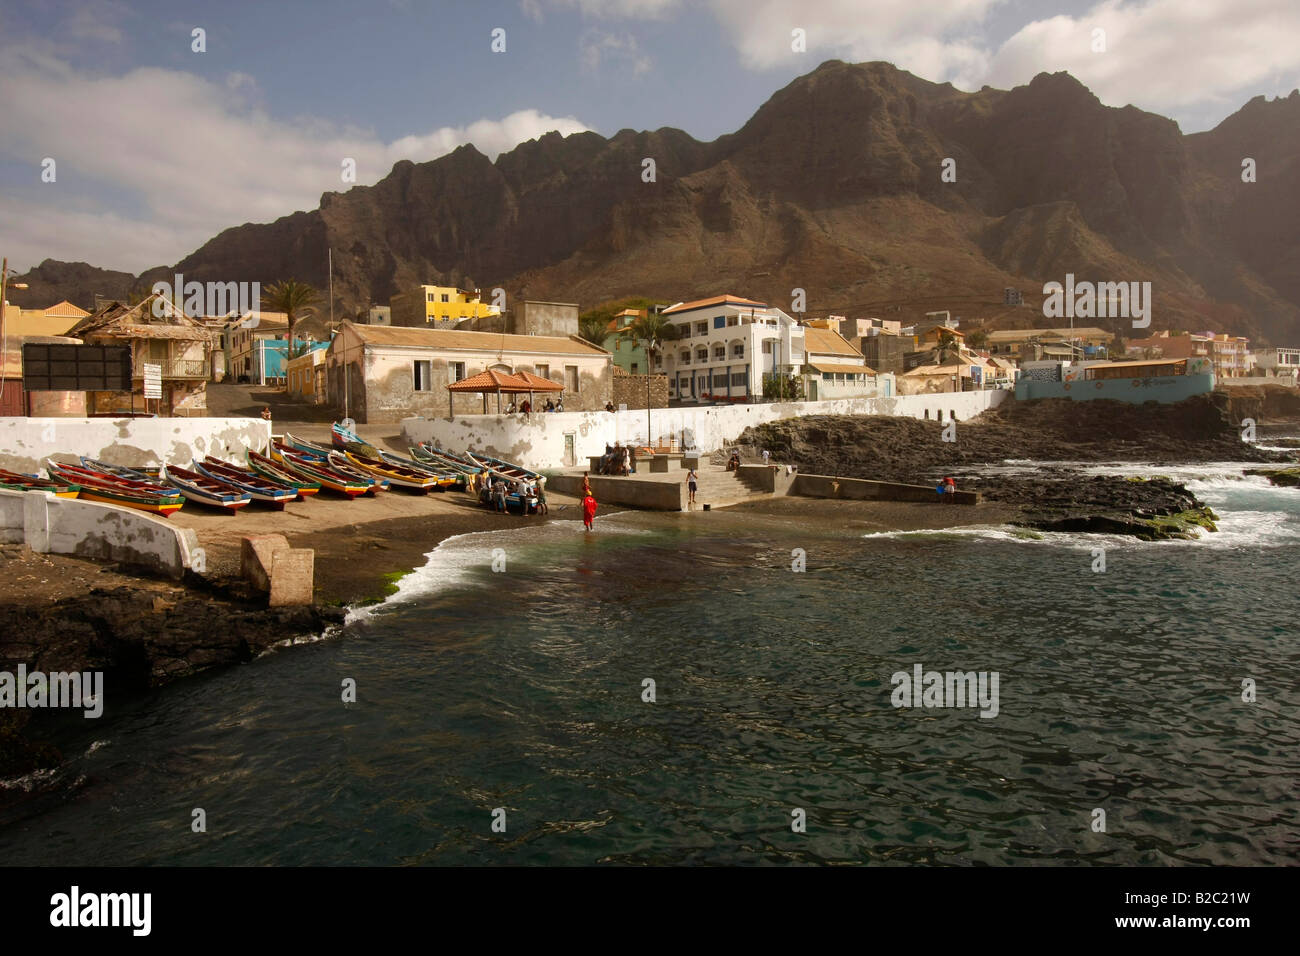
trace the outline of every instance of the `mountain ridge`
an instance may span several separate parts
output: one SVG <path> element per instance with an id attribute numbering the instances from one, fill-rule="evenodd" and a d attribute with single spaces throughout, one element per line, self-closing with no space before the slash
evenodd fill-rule
<path id="1" fill-rule="evenodd" d="M 1069 73 L 1041 73 L 1024 86 L 967 93 L 922 79 L 886 63 L 851 64 L 832 59 L 774 92 L 739 129 L 704 143 L 677 129 L 543 135 L 490 160 L 470 143 L 429 162 L 399 161 L 375 184 L 322 194 L 318 208 L 223 230 L 175 265 L 147 270 L 126 286 L 171 279 L 269 282 L 290 276 L 325 289 L 328 249 L 332 250 L 338 316 L 421 282 L 505 289 L 510 297 L 576 300 L 588 305 L 635 293 L 682 300 L 730 290 L 786 305 L 795 286 L 807 290 L 810 312 L 864 312 L 890 302 L 907 315 L 945 298 L 963 301 L 970 318 L 991 317 L 1006 285 L 1023 288 L 1029 305 L 1007 321 L 1033 322 L 1034 290 L 1071 272 L 1082 279 L 1153 282 L 1153 327 L 1213 328 L 1287 344 L 1300 337 L 1300 176 L 1300 92 L 1271 100 L 1255 96 L 1211 131 L 1185 135 L 1173 120 L 1130 106 L 1108 107 Z M 82 298 L 89 291 L 121 296 L 125 274 L 47 260 L 27 274 L 20 304 Z M 1245 156 L 1257 163 L 1257 182 L 1243 183 L 1240 174 Z M 643 182 L 643 160 L 654 159 L 655 181 Z M 955 161 L 956 183 L 940 176 L 948 159 Z"/>

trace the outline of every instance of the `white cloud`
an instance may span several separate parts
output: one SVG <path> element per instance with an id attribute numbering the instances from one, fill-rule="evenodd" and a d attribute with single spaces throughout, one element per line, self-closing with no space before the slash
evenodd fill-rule
<path id="1" fill-rule="evenodd" d="M 646 19 L 659 19 L 681 6 L 681 0 L 548 0 L 552 6 L 578 9 L 585 15 L 596 17 Z M 526 13 L 534 13 L 540 18 L 540 8 L 538 0 L 523 0 L 522 5 Z"/>
<path id="2" fill-rule="evenodd" d="M 1238 106 L 1247 97 L 1266 90 L 1275 91 L 1283 73 L 1293 76 L 1300 65 L 1300 5 L 1293 0 L 1148 0 L 1144 2 L 1104 1 L 1078 17 L 1060 16 L 1027 24 L 1001 46 L 992 60 L 987 82 L 995 86 L 1010 86 L 1026 82 L 1039 72 L 1067 70 L 1110 105 L 1133 104 L 1150 110 L 1169 111 L 1212 104 Z M 1093 28 L 1105 30 L 1106 53 L 1092 52 Z"/>
<path id="3" fill-rule="evenodd" d="M 971 88 L 986 68 L 987 56 L 979 40 L 972 35 L 990 10 L 1004 0 L 875 0 L 867 6 L 857 0 L 712 0 L 713 10 L 746 66 L 757 69 L 788 65 L 795 57 L 803 57 L 809 70 L 828 55 L 855 61 L 884 60 L 927 78 Z M 792 52 L 792 30 L 805 30 L 807 54 Z"/>
<path id="4" fill-rule="evenodd" d="M 32 164 L 32 185 L 5 197 L 5 222 L 30 222 L 32 227 L 7 229 L 7 255 L 30 266 L 44 258 L 83 258 L 99 266 L 134 271 L 179 260 L 221 229 L 243 221 L 266 222 L 298 210 L 315 208 L 323 192 L 350 189 L 341 176 L 344 158 L 356 159 L 357 184 L 371 184 L 385 176 L 397 160 L 428 161 L 469 142 L 490 157 L 554 129 L 566 135 L 589 128 L 574 117 L 554 117 L 530 109 L 457 127 L 446 127 L 384 143 L 367 130 L 350 129 L 314 119 L 281 120 L 250 104 L 256 86 L 251 77 L 237 73 L 218 83 L 179 71 L 146 67 L 118 76 L 95 76 L 36 48 L 0 50 L 0 102 L 6 103 L 5 134 L 0 140 L 0 156 Z M 40 183 L 38 166 L 47 155 L 57 161 L 57 182 Z"/>
<path id="5" fill-rule="evenodd" d="M 597 72 L 604 61 L 613 65 L 624 64 L 635 76 L 647 72 L 652 64 L 651 59 L 640 51 L 637 39 L 631 34 L 617 34 L 595 29 L 588 29 L 579 39 L 580 61 L 585 70 L 592 73 Z"/>

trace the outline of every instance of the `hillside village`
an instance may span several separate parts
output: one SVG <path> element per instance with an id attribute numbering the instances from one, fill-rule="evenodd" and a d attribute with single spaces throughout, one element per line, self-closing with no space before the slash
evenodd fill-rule
<path id="1" fill-rule="evenodd" d="M 310 303 L 294 316 L 292 348 L 288 313 L 258 308 L 218 316 L 189 314 L 160 291 L 134 302 L 100 301 L 93 313 L 65 300 L 39 310 L 3 306 L 4 360 L 0 414 L 50 416 L 125 414 L 205 415 L 207 382 L 230 382 L 283 389 L 288 399 L 323 406 L 359 422 L 394 422 L 411 416 L 438 417 L 512 411 L 524 404 L 518 393 L 449 391 L 447 387 L 485 372 L 528 373 L 561 385 L 544 410 L 586 411 L 889 397 L 1012 388 L 1022 398 L 1067 394 L 1073 381 L 1138 380 L 1200 374 L 1241 384 L 1296 384 L 1300 347 L 1252 348 L 1247 337 L 1174 328 L 1127 338 L 1095 326 L 990 328 L 997 323 L 935 310 L 914 324 L 873 316 L 793 314 L 771 303 L 729 293 L 694 300 L 582 312 L 579 303 L 522 301 L 507 308 L 485 301 L 482 291 L 424 284 L 346 318 L 328 318 L 333 309 L 308 289 Z M 123 343 L 131 348 L 132 392 L 23 391 L 23 346 L 62 344 Z M 156 397 L 145 398 L 145 367 L 153 365 L 162 382 Z M 1003 289 L 1002 307 L 1023 302 L 1019 289 Z M 1209 377 L 1177 397 L 1209 390 Z"/>

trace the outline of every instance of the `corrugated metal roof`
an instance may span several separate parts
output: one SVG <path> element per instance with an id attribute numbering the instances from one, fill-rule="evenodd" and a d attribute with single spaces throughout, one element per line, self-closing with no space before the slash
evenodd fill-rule
<path id="1" fill-rule="evenodd" d="M 806 353 L 831 354 L 858 356 L 863 355 L 837 332 L 833 330 L 806 326 L 803 330 L 805 342 L 804 347 Z"/>
<path id="2" fill-rule="evenodd" d="M 808 363 L 809 367 L 821 373 L 848 374 L 859 374 L 876 375 L 875 371 L 866 365 L 857 365 L 846 363 L 840 363 L 816 361 Z"/>

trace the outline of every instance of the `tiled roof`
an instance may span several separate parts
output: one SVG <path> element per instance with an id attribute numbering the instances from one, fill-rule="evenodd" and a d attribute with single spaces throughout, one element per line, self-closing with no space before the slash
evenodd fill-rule
<path id="1" fill-rule="evenodd" d="M 514 375 L 495 370 L 488 370 L 446 386 L 452 392 L 490 392 L 527 393 L 536 389 L 530 387 L 530 383 Z"/>
<path id="2" fill-rule="evenodd" d="M 746 299 L 728 294 L 710 298 L 681 303 L 664 310 L 662 314 L 677 314 L 717 305 L 729 305 L 750 306 L 760 308 L 767 308 L 767 303 Z"/>
<path id="3" fill-rule="evenodd" d="M 386 326 L 358 325 L 349 321 L 343 324 L 364 342 L 373 345 L 436 349 L 469 350 L 493 352 L 506 351 L 545 354 L 567 354 L 593 356 L 609 355 L 605 350 L 575 337 L 543 336 Z"/>

